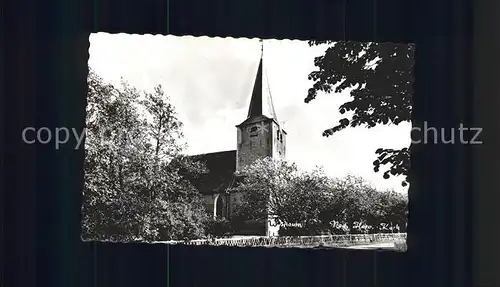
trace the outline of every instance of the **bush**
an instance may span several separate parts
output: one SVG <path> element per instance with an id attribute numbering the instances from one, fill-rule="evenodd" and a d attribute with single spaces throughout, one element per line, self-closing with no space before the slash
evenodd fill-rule
<path id="1" fill-rule="evenodd" d="M 214 237 L 224 237 L 230 235 L 231 228 L 228 220 L 224 218 L 217 218 L 219 219 L 214 219 L 210 220 L 207 226 L 207 232 L 206 230 L 207 235 Z"/>
<path id="2" fill-rule="evenodd" d="M 247 220 L 243 221 L 240 220 L 236 221 L 231 221 L 231 233 L 233 234 L 251 236 L 257 236 L 265 234 L 266 228 L 266 221 L 264 220 Z"/>

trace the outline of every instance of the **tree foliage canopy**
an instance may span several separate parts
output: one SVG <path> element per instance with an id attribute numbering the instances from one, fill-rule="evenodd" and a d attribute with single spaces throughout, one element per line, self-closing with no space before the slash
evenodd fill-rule
<path id="1" fill-rule="evenodd" d="M 405 227 L 407 215 L 407 201 L 405 196 L 391 191 L 378 191 L 360 177 L 350 176 L 343 178 L 332 178 L 326 175 L 323 170 L 319 168 L 309 172 L 302 171 L 293 164 L 283 161 L 266 158 L 256 161 L 241 172 L 245 177 L 242 183 L 230 191 L 242 193 L 242 200 L 233 212 L 238 220 L 262 220 L 271 215 L 282 226 L 299 223 L 301 227 L 299 233 L 293 235 L 317 235 L 325 232 L 334 233 L 346 233 L 345 227 L 354 232 L 360 228 L 355 226 L 361 222 L 374 228 L 370 232 L 379 232 L 384 230 L 379 227 L 383 224 Z"/>
<path id="2" fill-rule="evenodd" d="M 349 113 L 351 115 L 341 119 L 337 125 L 324 131 L 323 136 L 329 136 L 346 128 L 362 126 L 372 128 L 378 125 L 397 124 L 411 121 L 413 86 L 413 73 L 415 46 L 408 44 L 353 42 L 309 41 L 310 46 L 325 44 L 329 45 L 324 55 L 315 58 L 314 63 L 318 69 L 310 73 L 308 79 L 315 81 L 304 102 L 308 103 L 317 97 L 318 92 L 335 93 L 350 91 L 351 100 L 340 106 L 338 111 L 342 114 Z M 382 165 L 390 165 L 389 169 L 384 172 L 384 178 L 401 175 L 407 176 L 410 164 L 408 148 L 398 150 L 382 149 L 377 150 L 378 159 L 374 163 L 374 169 L 377 173 Z M 404 186 L 408 183 L 406 178 L 402 185 Z"/>
<path id="3" fill-rule="evenodd" d="M 172 159 L 178 157 L 183 148 L 182 141 L 182 126 L 175 113 L 174 108 L 160 86 L 156 87 L 153 93 L 142 93 L 125 82 L 118 88 L 106 83 L 90 70 L 87 112 L 85 174 L 83 213 L 83 239 L 124 241 L 135 240 L 167 240 L 197 238 L 203 236 L 207 216 L 201 195 L 181 174 L 181 170 L 190 170 L 194 175 L 199 167 L 187 161 L 181 161 L 175 166 L 169 164 Z"/>
<path id="4" fill-rule="evenodd" d="M 252 165 L 245 167 L 241 172 L 240 176 L 243 176 L 243 182 L 231 190 L 231 192 L 241 192 L 244 204 L 239 207 L 235 212 L 234 217 L 241 217 L 246 219 L 261 220 L 266 220 L 268 215 L 280 215 L 283 210 L 283 204 L 287 201 L 290 194 L 291 182 L 296 176 L 298 169 L 296 165 L 280 160 L 274 160 L 270 158 L 257 159 Z"/>

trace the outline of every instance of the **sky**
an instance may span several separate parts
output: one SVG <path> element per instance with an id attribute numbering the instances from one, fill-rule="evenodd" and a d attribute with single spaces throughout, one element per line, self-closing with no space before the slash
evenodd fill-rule
<path id="1" fill-rule="evenodd" d="M 139 35 L 98 33 L 90 35 L 89 67 L 107 82 L 119 85 L 121 77 L 140 90 L 151 90 L 160 83 L 176 108 L 179 118 L 183 122 L 185 139 L 188 144 L 187 154 L 198 154 L 236 149 L 237 134 L 235 126 L 246 119 L 255 76 L 261 52 L 259 39 L 152 35 Z M 304 40 L 264 40 L 263 64 L 264 68 L 264 92 L 271 93 L 277 116 L 287 133 L 287 159 L 305 170 L 310 170 L 317 166 L 322 166 L 326 173 L 334 177 L 342 177 L 348 174 L 361 176 L 380 189 L 393 189 L 399 192 L 407 192 L 407 188 L 401 186 L 402 177 L 383 179 L 381 172 L 375 174 L 372 163 L 376 158 L 375 150 L 379 148 L 402 148 L 410 145 L 411 123 L 404 123 L 397 126 L 379 126 L 369 129 L 362 127 L 348 128 L 329 137 L 322 137 L 322 131 L 335 126 L 344 115 L 339 114 L 338 107 L 349 100 L 349 92 L 325 94 L 320 92 L 316 99 L 306 104 L 304 100 L 313 83 L 306 76 L 315 69 L 314 58 L 323 54 L 327 46 L 311 47 Z"/>

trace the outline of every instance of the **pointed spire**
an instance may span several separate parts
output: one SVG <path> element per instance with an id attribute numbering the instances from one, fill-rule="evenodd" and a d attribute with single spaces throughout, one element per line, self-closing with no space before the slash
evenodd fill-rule
<path id="1" fill-rule="evenodd" d="M 251 100 L 248 113 L 248 118 L 262 115 L 262 88 L 263 90 L 262 83 L 262 68 L 263 64 L 262 57 L 261 57 L 258 68 L 257 73 L 254 84 Z"/>
<path id="2" fill-rule="evenodd" d="M 261 46 L 261 55 L 254 84 L 252 95 L 247 118 L 255 117 L 263 115 L 273 119 L 277 120 L 271 96 L 269 90 L 264 96 L 263 91 L 263 40 L 260 40 Z"/>

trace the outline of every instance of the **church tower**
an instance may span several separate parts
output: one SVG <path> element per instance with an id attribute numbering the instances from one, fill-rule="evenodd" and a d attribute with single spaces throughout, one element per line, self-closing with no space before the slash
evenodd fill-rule
<path id="1" fill-rule="evenodd" d="M 285 159 L 286 149 L 286 133 L 280 125 L 276 116 L 270 91 L 265 92 L 263 88 L 263 44 L 261 39 L 261 55 L 255 79 L 248 112 L 247 119 L 237 126 L 237 141 L 236 164 L 236 172 L 241 171 L 245 166 L 250 164 L 257 159 L 268 157 Z"/>

